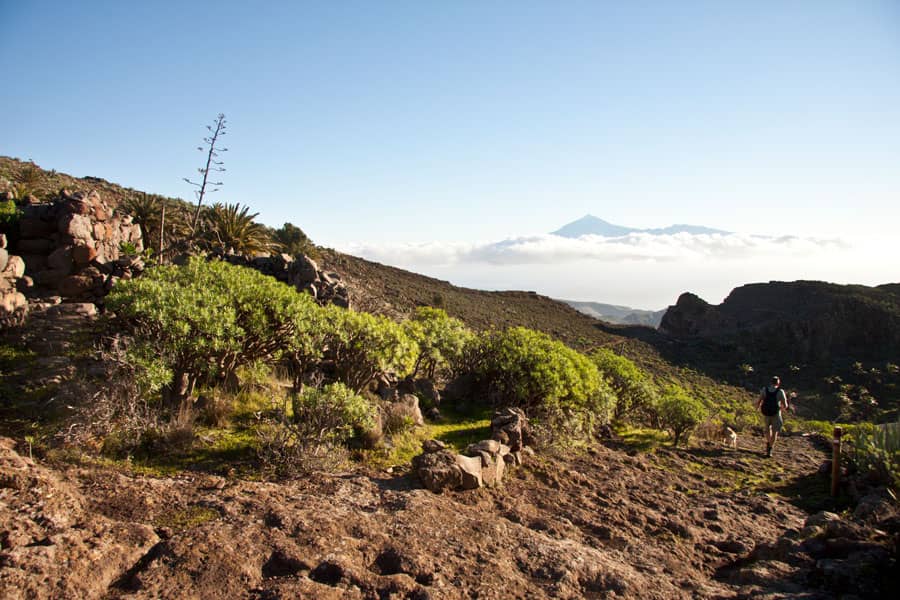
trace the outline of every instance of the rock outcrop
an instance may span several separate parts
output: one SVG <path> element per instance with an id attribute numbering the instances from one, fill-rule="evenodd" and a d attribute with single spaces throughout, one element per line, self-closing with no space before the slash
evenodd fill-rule
<path id="1" fill-rule="evenodd" d="M 134 523 L 126 523 L 106 518 L 91 511 L 88 500 L 72 485 L 57 475 L 16 452 L 14 440 L 0 437 L 0 575 L 0 598 L 94 598 L 103 596 L 118 577 L 149 551 L 160 540 L 151 526 Z"/>
<path id="2" fill-rule="evenodd" d="M 721 305 L 710 305 L 692 293 L 682 294 L 675 305 L 668 309 L 659 328 L 661 332 L 677 338 L 710 341 L 754 355 L 776 357 L 785 362 L 824 362 L 835 358 L 870 359 L 880 360 L 900 355 L 900 294 L 896 285 L 873 286 L 841 285 L 810 281 L 796 281 L 746 285 L 734 289 Z"/>

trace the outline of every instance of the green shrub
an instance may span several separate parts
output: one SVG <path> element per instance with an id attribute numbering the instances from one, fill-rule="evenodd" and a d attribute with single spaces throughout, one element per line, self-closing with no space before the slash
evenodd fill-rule
<path id="1" fill-rule="evenodd" d="M 615 395 L 602 378 L 593 362 L 587 357 L 542 333 L 521 327 L 485 333 L 471 348 L 468 362 L 475 380 L 475 390 L 486 394 L 493 405 L 523 407 L 534 416 L 549 421 L 579 422 L 583 435 L 589 436 L 596 419 L 607 422 L 615 406 Z"/>
<path id="2" fill-rule="evenodd" d="M 370 430 L 375 426 L 376 409 L 369 402 L 342 383 L 332 383 L 321 388 L 309 387 L 291 397 L 292 415 L 291 424 L 298 434 L 298 440 L 315 455 L 330 446 L 344 444 L 357 433 Z"/>
<path id="3" fill-rule="evenodd" d="M 450 317 L 443 309 L 428 307 L 417 307 L 414 317 L 404 323 L 405 331 L 418 345 L 418 351 L 413 370 L 413 375 L 421 374 L 433 380 L 437 369 L 447 367 L 451 364 L 458 363 L 467 345 L 475 336 L 461 320 Z"/>
<path id="4" fill-rule="evenodd" d="M 0 233 L 10 234 L 14 229 L 16 231 L 18 221 L 21 215 L 21 212 L 11 198 L 6 200 L 0 201 Z"/>
<path id="5" fill-rule="evenodd" d="M 272 236 L 281 251 L 292 256 L 306 255 L 315 258 L 318 254 L 316 247 L 307 235 L 298 227 L 287 221 L 281 228 L 274 230 Z"/>
<path id="6" fill-rule="evenodd" d="M 623 356 L 616 354 L 608 348 L 600 348 L 591 353 L 590 357 L 599 370 L 601 375 L 615 392 L 618 399 L 615 410 L 615 417 L 619 419 L 626 417 L 638 416 L 654 404 L 657 393 L 653 384 L 648 375 L 641 370 L 635 363 Z"/>
<path id="7" fill-rule="evenodd" d="M 313 301 L 290 287 L 253 270 L 194 257 L 184 266 L 158 266 L 147 270 L 142 277 L 119 283 L 107 298 L 107 304 L 133 332 L 137 342 L 137 352 L 144 356 L 157 355 L 172 374 L 163 391 L 171 407 L 183 403 L 192 392 L 198 380 L 223 381 L 239 366 L 274 357 L 287 346 L 299 327 L 316 308 Z"/>
<path id="8" fill-rule="evenodd" d="M 411 373 L 418 350 L 416 342 L 408 336 L 403 326 L 386 317 L 348 310 L 330 305 L 322 309 L 325 317 L 324 332 L 324 344 L 327 357 L 333 361 L 336 378 L 356 392 L 360 392 L 379 375 L 391 375 L 401 378 Z"/>
<path id="9" fill-rule="evenodd" d="M 860 472 L 866 473 L 883 484 L 891 486 L 895 489 L 900 489 L 900 421 L 879 425 L 869 423 L 860 423 L 851 430 L 850 435 L 853 449 L 849 457 Z"/>
<path id="10" fill-rule="evenodd" d="M 684 389 L 674 385 L 671 385 L 664 389 L 658 401 L 656 409 L 661 426 L 670 431 L 674 437 L 674 445 L 678 445 L 682 438 L 687 441 L 692 430 L 707 417 L 707 410 L 701 401 L 687 393 Z"/>

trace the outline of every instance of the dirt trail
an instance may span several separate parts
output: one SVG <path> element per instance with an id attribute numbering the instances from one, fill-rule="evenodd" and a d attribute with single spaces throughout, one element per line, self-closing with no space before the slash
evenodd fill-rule
<path id="1" fill-rule="evenodd" d="M 138 477 L 104 469 L 67 467 L 62 473 L 44 468 L 8 451 L 4 469 L 15 462 L 24 476 L 0 489 L 4 531 L 0 583 L 0 595 L 29 597 L 186 598 L 643 598 L 832 597 L 808 588 L 814 561 L 802 555 L 797 538 L 807 516 L 797 490 L 828 485 L 814 474 L 825 455 L 810 437 L 785 438 L 773 459 L 765 459 L 760 439 L 742 439 L 737 451 L 708 443 L 687 449 L 662 448 L 653 453 L 637 453 L 611 443 L 565 459 L 538 457 L 513 472 L 503 488 L 436 495 L 419 488 L 411 476 L 366 473 L 320 476 L 284 484 L 253 482 L 192 473 L 170 478 Z M 85 572 L 89 555 L 104 559 L 109 566 L 81 582 L 68 574 Z M 64 521 L 45 515 L 62 497 L 67 515 Z"/>

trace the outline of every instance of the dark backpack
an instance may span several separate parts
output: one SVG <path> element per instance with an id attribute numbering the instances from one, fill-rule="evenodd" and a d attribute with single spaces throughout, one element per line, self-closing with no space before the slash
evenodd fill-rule
<path id="1" fill-rule="evenodd" d="M 778 414 L 780 410 L 779 395 L 781 388 L 777 386 L 773 391 L 767 387 L 763 389 L 765 396 L 761 409 L 763 415 L 769 416 L 773 416 Z"/>

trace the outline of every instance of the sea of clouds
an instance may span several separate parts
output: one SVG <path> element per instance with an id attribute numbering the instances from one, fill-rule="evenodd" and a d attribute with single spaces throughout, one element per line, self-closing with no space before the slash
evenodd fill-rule
<path id="1" fill-rule="evenodd" d="M 552 297 L 623 304 L 637 308 L 658 309 L 674 303 L 680 293 L 690 291 L 716 304 L 735 287 L 750 282 L 808 279 L 871 285 L 900 280 L 898 240 L 883 238 L 824 238 L 793 236 L 769 237 L 747 234 L 687 234 L 658 235 L 634 233 L 619 237 L 587 235 L 573 239 L 550 234 L 510 238 L 495 242 L 357 243 L 335 244 L 335 248 L 350 254 L 450 281 L 457 285 L 482 289 L 530 289 Z"/>

